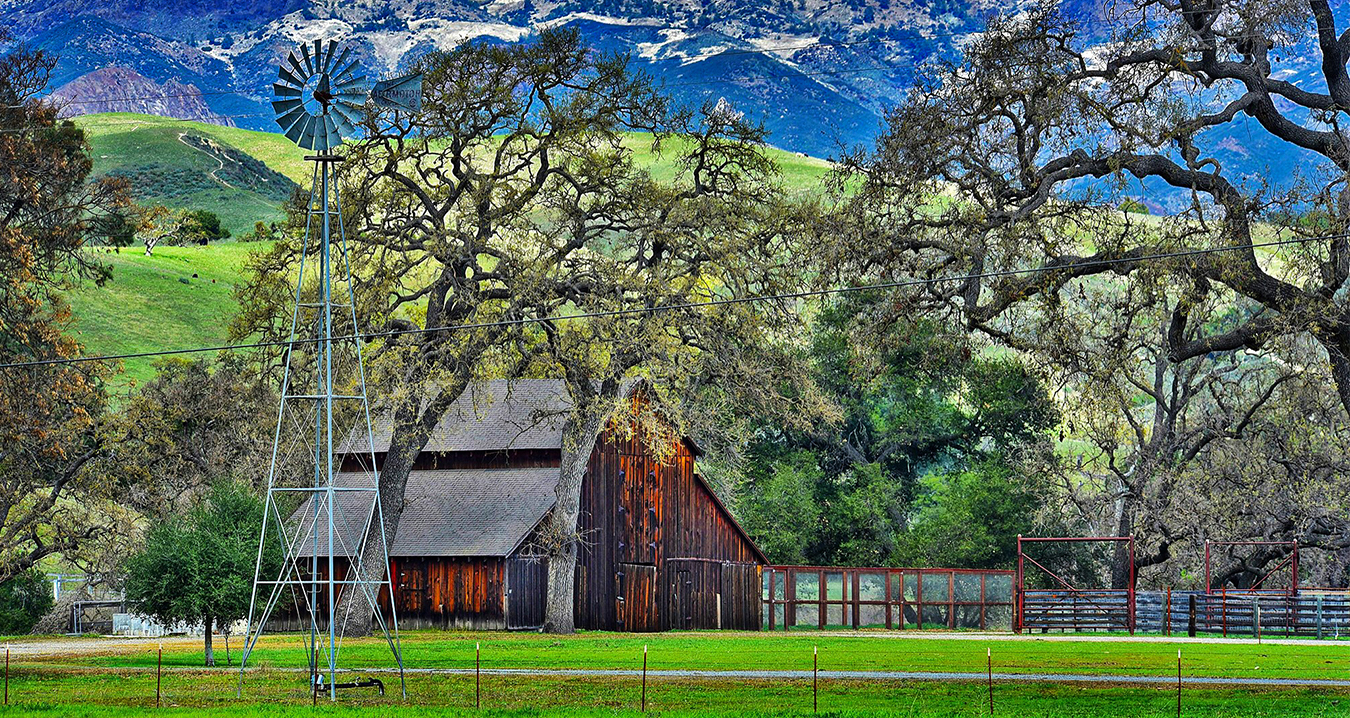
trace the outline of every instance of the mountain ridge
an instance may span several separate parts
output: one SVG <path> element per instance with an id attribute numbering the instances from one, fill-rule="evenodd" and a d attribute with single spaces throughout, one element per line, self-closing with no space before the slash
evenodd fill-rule
<path id="1" fill-rule="evenodd" d="M 115 87 L 99 90 L 87 79 L 77 95 L 68 85 L 107 67 L 124 67 L 156 83 L 175 82 L 199 88 L 209 113 L 193 115 L 253 129 L 271 130 L 269 94 L 277 63 L 299 43 L 323 37 L 350 43 L 369 74 L 395 74 L 431 49 L 447 50 L 463 41 L 519 42 L 548 27 L 575 27 L 597 48 L 630 54 L 636 66 L 651 73 L 680 102 L 694 105 L 725 100 L 764 122 L 776 146 L 817 156 L 832 155 L 839 146 L 871 141 L 880 129 L 885 108 L 899 99 L 912 78 L 910 66 L 951 48 L 951 38 L 974 27 L 972 4 L 956 0 L 781 0 L 762 3 L 749 0 L 603 0 L 599 2 L 512 0 L 399 0 L 345 4 L 326 2 L 242 3 L 226 10 L 201 0 L 154 0 L 142 3 L 125 0 L 7 0 L 0 10 L 22 39 L 61 56 L 52 84 L 59 95 L 110 110 L 120 99 Z M 824 130 L 817 125 L 821 117 L 832 121 Z M 70 113 L 87 112 L 72 104 Z"/>

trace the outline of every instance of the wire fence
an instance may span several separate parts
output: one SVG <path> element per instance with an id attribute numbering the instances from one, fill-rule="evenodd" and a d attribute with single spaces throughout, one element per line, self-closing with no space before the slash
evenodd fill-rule
<path id="1" fill-rule="evenodd" d="M 1056 643 L 965 640 L 968 648 L 937 661 L 928 641 L 905 642 L 903 651 L 888 650 L 888 660 L 868 653 L 872 642 L 778 637 L 754 652 L 715 657 L 716 635 L 704 635 L 710 660 L 691 662 L 687 641 L 701 639 L 697 634 L 676 634 L 673 645 L 653 641 L 651 653 L 641 637 L 614 635 L 565 645 L 582 655 L 547 655 L 547 640 L 512 637 L 481 641 L 454 635 L 452 650 L 439 650 L 428 668 L 410 668 L 408 705 L 495 709 L 606 708 L 637 712 L 712 709 L 731 711 L 742 703 L 781 713 L 806 714 L 847 710 L 900 712 L 909 715 L 985 715 L 1015 712 L 1030 705 L 1069 707 L 1094 690 L 1113 696 L 1111 705 L 1145 709 L 1152 715 L 1186 696 L 1186 705 L 1203 702 L 1218 689 L 1232 689 L 1233 709 L 1262 705 L 1286 695 L 1307 701 L 1309 690 L 1350 698 L 1350 682 L 1333 666 L 1317 674 L 1289 659 L 1260 673 L 1222 675 L 1210 648 L 1183 665 L 1182 655 L 1191 650 L 1185 642 L 1122 662 L 1121 646 L 1105 642 L 1090 652 Z M 239 694 L 236 668 L 205 669 L 184 664 L 202 657 L 179 641 L 166 654 L 155 641 L 92 653 L 85 658 L 55 651 L 6 656 L 4 687 L 6 703 L 33 705 L 165 706 L 302 705 L 328 699 L 311 689 L 303 652 L 277 653 L 247 674 Z M 350 705 L 400 705 L 396 679 L 388 668 L 342 671 L 338 701 Z M 586 651 L 621 641 L 621 648 L 586 655 Z M 928 712 L 913 710 L 922 701 L 931 701 Z M 1053 663 L 1043 657 L 1063 645 Z"/>

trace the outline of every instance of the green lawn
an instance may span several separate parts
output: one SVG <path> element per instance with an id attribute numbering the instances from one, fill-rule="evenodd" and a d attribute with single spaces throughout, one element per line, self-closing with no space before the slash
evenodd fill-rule
<path id="1" fill-rule="evenodd" d="M 451 716 L 640 716 L 641 687 L 639 679 L 554 678 L 486 676 L 481 684 L 482 711 L 474 710 L 475 688 L 473 676 L 414 676 L 409 680 L 407 704 L 398 696 L 396 682 L 387 682 L 390 693 L 382 698 L 369 688 L 341 692 L 339 705 L 311 708 L 304 673 L 248 675 L 242 699 L 236 698 L 237 672 L 166 672 L 162 685 L 163 714 L 187 716 L 347 716 L 368 717 L 402 715 Z M 40 675 L 18 670 L 11 684 L 11 706 L 0 710 L 0 716 L 130 716 L 154 709 L 155 672 L 49 673 Z M 821 680 L 816 698 L 822 715 L 911 717 L 989 716 L 987 687 L 979 683 L 939 683 L 911 681 Z M 647 708 L 651 714 L 671 716 L 795 716 L 812 714 L 813 696 L 810 680 L 776 681 L 675 681 L 648 679 Z M 993 713 L 1028 718 L 1117 718 L 1176 715 L 1176 692 L 1172 688 L 995 684 Z M 1182 695 L 1185 716 L 1340 716 L 1350 704 L 1350 693 L 1325 690 L 1187 689 Z"/>
<path id="2" fill-rule="evenodd" d="M 119 354 L 218 345 L 224 343 L 228 323 L 238 309 L 231 293 L 240 276 L 247 253 L 264 245 L 226 242 L 202 247 L 160 247 L 148 258 L 140 247 L 124 248 L 119 254 L 96 249 L 99 259 L 113 266 L 112 279 L 100 288 L 89 282 L 67 295 L 75 318 L 74 330 L 87 355 Z M 153 376 L 152 359 L 128 359 L 120 383 L 145 380 Z"/>
<path id="3" fill-rule="evenodd" d="M 677 633 L 640 636 L 592 633 L 563 638 L 533 634 L 418 632 L 404 635 L 405 660 L 410 668 L 472 668 L 474 642 L 482 642 L 484 668 L 641 668 L 641 646 L 649 645 L 649 668 L 810 670 L 812 646 L 820 646 L 820 669 L 982 671 L 986 648 L 993 647 L 995 672 L 1051 672 L 1174 675 L 1176 643 L 1121 642 L 918 639 L 875 635 L 842 636 L 727 633 Z M 244 700 L 236 699 L 237 668 L 199 669 L 200 652 L 179 641 L 167 646 L 161 691 L 166 713 L 185 716 L 308 715 L 383 716 L 404 713 L 394 676 L 381 672 L 391 694 L 381 699 L 369 688 L 342 692 L 340 709 L 309 707 L 305 672 L 294 670 L 305 664 L 297 635 L 266 637 L 244 684 Z M 409 702 L 419 715 L 584 716 L 638 715 L 642 682 L 636 677 L 483 676 L 483 712 L 474 711 L 475 687 L 473 675 L 408 673 Z M 132 715 L 154 704 L 156 672 L 153 640 L 140 647 L 102 655 L 24 657 L 11 668 L 11 706 L 0 715 L 90 716 Z M 819 682 L 819 710 L 830 716 L 988 716 L 988 689 L 983 681 L 949 682 L 825 678 Z M 811 679 L 685 679 L 649 677 L 647 699 L 650 712 L 669 716 L 810 715 L 813 697 Z M 1176 692 L 1172 685 L 1030 684 L 995 681 L 995 714 L 1032 718 L 1175 716 Z M 1182 644 L 1187 676 L 1345 678 L 1350 667 L 1341 644 L 1278 645 Z M 1350 716 L 1350 689 L 1202 688 L 1187 686 L 1182 693 L 1185 716 Z M 355 669 L 390 666 L 387 649 L 372 638 L 345 642 L 343 665 Z"/>
<path id="4" fill-rule="evenodd" d="M 1184 672 L 1190 676 L 1257 678 L 1350 679 L 1350 648 L 1341 643 L 1308 641 L 1292 645 L 1226 642 L 1204 643 L 1021 640 L 999 637 L 972 639 L 909 639 L 900 634 L 863 633 L 847 635 L 717 632 L 683 632 L 643 635 L 587 632 L 566 638 L 530 633 L 414 631 L 402 635 L 406 665 L 413 668 L 472 668 L 475 643 L 481 643 L 483 667 L 497 668 L 639 669 L 643 645 L 648 646 L 650 669 L 753 670 L 810 670 L 813 647 L 818 648 L 821 670 L 984 672 L 987 649 L 992 649 L 995 672 L 1142 675 L 1175 675 L 1177 649 L 1183 650 Z M 298 635 L 265 636 L 254 656 L 259 666 L 283 667 L 302 664 L 305 655 Z M 155 654 L 145 651 L 43 659 L 43 663 L 104 668 L 152 668 Z M 379 666 L 387 663 L 388 650 L 381 640 L 352 638 L 343 645 L 344 660 L 355 666 Z M 192 669 L 203 662 L 199 645 L 171 644 L 164 655 L 165 665 Z M 217 645 L 219 657 L 224 658 L 223 645 Z"/>

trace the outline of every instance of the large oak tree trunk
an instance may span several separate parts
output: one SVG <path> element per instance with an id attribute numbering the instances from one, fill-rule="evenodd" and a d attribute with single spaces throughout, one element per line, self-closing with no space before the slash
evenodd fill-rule
<path id="1" fill-rule="evenodd" d="M 360 560 L 359 576 L 354 564 L 348 574 L 348 580 L 378 580 L 390 577 L 384 554 L 386 546 L 392 546 L 403 511 L 407 481 L 418 457 L 428 442 L 435 427 L 449 407 L 463 392 L 468 384 L 468 376 L 460 376 L 443 386 L 438 396 L 424 408 L 416 395 L 401 403 L 395 412 L 392 436 L 384 462 L 379 468 L 379 495 L 382 512 L 382 522 L 372 521 Z M 341 593 L 335 610 L 339 621 L 344 621 L 346 635 L 359 637 L 371 635 L 374 619 L 370 598 L 361 585 L 347 585 Z M 378 587 L 370 586 L 370 594 L 378 599 Z"/>
<path id="2" fill-rule="evenodd" d="M 1116 541 L 1113 546 L 1111 569 L 1111 589 L 1126 589 L 1131 587 L 1132 575 L 1131 565 L 1132 561 L 1130 542 Z M 1117 518 L 1116 536 L 1124 537 L 1133 536 L 1134 518 L 1138 505 L 1138 500 L 1131 491 L 1126 491 L 1120 501 Z"/>
<path id="3" fill-rule="evenodd" d="M 573 397 L 577 407 L 565 424 L 559 481 L 555 489 L 557 503 L 549 516 L 543 536 L 549 559 L 549 564 L 544 633 L 574 633 L 575 574 L 580 540 L 578 529 L 580 494 L 589 460 L 600 433 L 608 418 L 613 396 L 605 397 L 603 389 L 601 398 L 591 397 L 589 401 L 578 401 L 575 392 Z"/>

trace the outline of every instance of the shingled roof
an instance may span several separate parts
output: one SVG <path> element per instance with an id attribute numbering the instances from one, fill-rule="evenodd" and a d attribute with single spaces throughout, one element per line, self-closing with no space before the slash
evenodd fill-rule
<path id="1" fill-rule="evenodd" d="M 406 489 L 404 510 L 389 550 L 390 556 L 505 556 L 512 553 L 555 503 L 555 488 L 559 473 L 556 467 L 530 468 L 423 470 L 410 472 Z M 339 556 L 350 554 L 358 543 L 359 535 L 370 509 L 370 493 L 339 492 L 335 520 Z M 319 529 L 319 556 L 328 555 L 326 524 Z M 361 480 L 351 473 L 338 476 L 338 485 L 350 486 Z M 313 553 L 313 538 L 301 544 L 301 556 Z M 309 500 L 293 516 L 303 517 L 312 515 Z"/>
<path id="2" fill-rule="evenodd" d="M 453 469 L 415 470 L 409 473 L 403 513 L 389 549 L 390 556 L 510 556 L 556 502 L 557 466 L 533 468 Z M 427 452 L 450 452 L 561 449 L 564 422 L 572 401 L 560 380 L 492 380 L 471 386 L 447 411 L 423 450 Z M 339 555 L 348 555 L 356 548 L 372 502 L 371 493 L 339 491 L 335 519 Z M 374 452 L 386 452 L 389 445 L 393 426 L 387 414 L 373 419 Z M 370 445 L 364 432 L 355 432 L 338 448 L 339 453 L 367 453 Z M 370 485 L 370 474 L 346 473 L 335 477 L 338 486 Z M 328 556 L 326 524 L 319 529 L 318 554 Z M 313 510 L 308 499 L 291 519 L 298 522 Z M 307 537 L 299 550 L 305 557 L 314 552 L 313 537 Z M 696 456 L 697 447 L 685 439 Z"/>
<path id="3" fill-rule="evenodd" d="M 561 448 L 564 421 L 571 402 L 562 381 L 547 379 L 520 379 L 516 380 L 495 380 L 472 385 L 454 402 L 439 423 L 423 450 L 429 452 L 553 449 Z M 376 453 L 387 451 L 392 433 L 392 420 L 387 413 L 373 418 L 372 431 Z M 365 433 L 355 432 L 340 448 L 341 453 L 364 453 L 370 451 Z"/>

